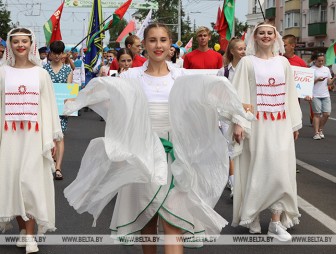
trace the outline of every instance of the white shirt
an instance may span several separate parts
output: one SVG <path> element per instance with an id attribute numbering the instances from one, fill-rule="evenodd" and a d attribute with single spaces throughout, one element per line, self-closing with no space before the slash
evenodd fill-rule
<path id="1" fill-rule="evenodd" d="M 328 79 L 332 78 L 331 77 L 331 74 L 329 68 L 325 66 L 319 67 L 318 67 L 314 65 L 310 68 L 314 69 L 314 78 L 316 79 L 320 77 L 328 77 L 322 81 L 319 81 L 314 84 L 313 91 L 313 97 L 321 98 L 330 97 L 330 95 L 328 89 Z"/>

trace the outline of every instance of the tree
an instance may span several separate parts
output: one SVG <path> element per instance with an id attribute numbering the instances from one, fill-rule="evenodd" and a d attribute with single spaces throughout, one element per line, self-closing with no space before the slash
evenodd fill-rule
<path id="1" fill-rule="evenodd" d="M 236 17 L 235 20 L 235 36 L 241 37 L 243 34 L 243 33 L 247 31 L 248 26 L 246 22 L 244 23 L 240 22 Z"/>
<path id="2" fill-rule="evenodd" d="M 107 45 L 111 48 L 117 48 L 119 47 L 119 43 L 116 42 L 116 40 L 120 34 L 124 29 L 127 25 L 127 21 L 123 18 L 122 20 L 110 29 L 109 30 L 110 38 L 109 45 Z"/>
<path id="3" fill-rule="evenodd" d="M 178 0 L 148 0 L 148 2 L 158 3 L 158 10 L 153 10 L 152 16 L 152 20 L 155 22 L 163 23 L 167 25 L 170 29 L 172 31 L 173 37 L 173 42 L 177 41 L 178 35 L 177 37 L 178 21 Z M 188 33 L 191 33 L 190 20 L 189 18 L 189 23 L 184 21 L 185 14 L 183 10 L 183 7 L 181 5 L 181 38 Z M 144 20 L 148 13 L 148 10 L 138 10 L 137 13 L 139 13 L 141 16 L 140 20 Z"/>
<path id="4" fill-rule="evenodd" d="M 0 0 L 0 37 L 4 40 L 8 39 L 7 38 L 7 34 L 14 26 L 11 22 L 10 15 L 10 11 L 7 11 L 3 3 L 2 4 L 2 0 Z"/>

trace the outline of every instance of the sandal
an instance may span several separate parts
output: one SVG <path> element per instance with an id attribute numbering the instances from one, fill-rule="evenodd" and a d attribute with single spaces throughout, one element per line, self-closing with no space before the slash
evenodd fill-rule
<path id="1" fill-rule="evenodd" d="M 63 180 L 63 176 L 60 169 L 56 169 L 55 174 L 55 180 Z"/>

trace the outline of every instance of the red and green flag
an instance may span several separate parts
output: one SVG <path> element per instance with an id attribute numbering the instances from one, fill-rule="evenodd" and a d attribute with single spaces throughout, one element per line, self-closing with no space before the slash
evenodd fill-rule
<path id="1" fill-rule="evenodd" d="M 124 4 L 117 9 L 113 14 L 113 19 L 106 23 L 103 28 L 94 34 L 92 36 L 90 40 L 87 45 L 88 49 L 89 48 L 93 41 L 93 38 L 97 37 L 95 36 L 109 29 L 113 26 L 120 22 L 120 20 L 121 20 L 128 9 L 132 1 L 133 0 L 127 0 Z"/>
<path id="2" fill-rule="evenodd" d="M 336 44 L 335 42 L 327 49 L 326 54 L 326 66 L 329 66 L 333 64 L 336 64 Z"/>
<path id="3" fill-rule="evenodd" d="M 136 29 L 135 21 L 133 20 L 131 20 L 120 34 L 116 40 L 116 42 L 123 43 L 125 42 L 125 40 L 129 35 L 129 33 L 134 33 Z"/>
<path id="4" fill-rule="evenodd" d="M 50 45 L 53 41 L 62 40 L 62 37 L 60 29 L 60 21 L 63 9 L 64 4 L 64 0 L 63 2 L 53 14 L 50 18 L 44 25 L 43 27 L 46 41 L 46 45 Z"/>
<path id="5" fill-rule="evenodd" d="M 193 37 L 191 37 L 191 38 L 188 43 L 187 43 L 185 47 L 186 53 L 188 53 L 192 51 Z"/>
<path id="6" fill-rule="evenodd" d="M 217 30 L 220 36 L 220 41 L 219 41 L 222 50 L 226 50 L 229 41 L 232 37 L 234 33 L 234 25 L 235 15 L 234 17 L 235 11 L 235 1 L 233 0 L 225 0 L 223 6 L 222 15 L 220 16 L 220 20 L 218 25 Z"/>

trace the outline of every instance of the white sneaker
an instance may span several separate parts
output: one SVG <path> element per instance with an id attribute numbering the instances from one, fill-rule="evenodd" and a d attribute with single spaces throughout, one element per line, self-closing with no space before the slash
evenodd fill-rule
<path id="1" fill-rule="evenodd" d="M 231 181 L 228 179 L 226 186 L 227 189 L 231 190 L 232 186 Z"/>
<path id="2" fill-rule="evenodd" d="M 319 133 L 316 133 L 313 137 L 314 140 L 321 140 L 321 137 Z"/>
<path id="3" fill-rule="evenodd" d="M 319 133 L 319 134 L 322 140 L 323 139 L 325 138 L 325 137 L 321 129 Z"/>
<path id="4" fill-rule="evenodd" d="M 271 221 L 269 225 L 268 231 L 268 235 L 273 237 L 280 241 L 289 241 L 293 238 L 292 237 L 286 230 L 286 227 L 283 226 L 280 221 L 275 222 Z"/>
<path id="5" fill-rule="evenodd" d="M 33 236 L 31 235 L 27 235 L 26 238 L 26 254 L 33 253 L 35 253 L 39 251 L 37 244 Z"/>
<path id="6" fill-rule="evenodd" d="M 261 232 L 261 227 L 260 223 L 259 214 L 249 226 L 249 232 L 252 234 L 260 234 Z"/>
<path id="7" fill-rule="evenodd" d="M 22 247 L 26 247 L 26 243 L 25 239 L 26 235 L 26 231 L 27 230 L 23 229 L 20 231 L 20 235 L 18 241 L 16 242 L 16 246 L 20 248 Z"/>

